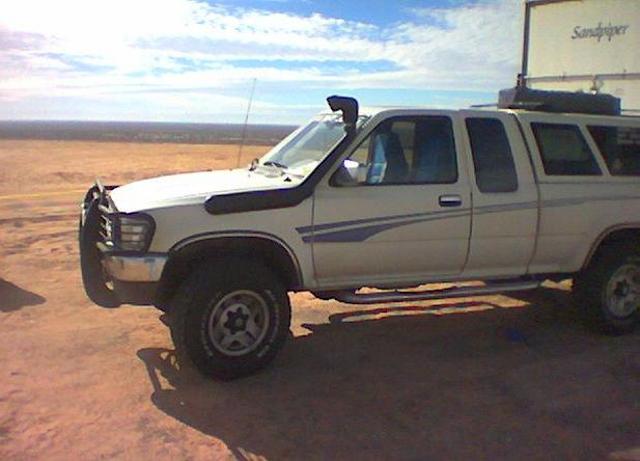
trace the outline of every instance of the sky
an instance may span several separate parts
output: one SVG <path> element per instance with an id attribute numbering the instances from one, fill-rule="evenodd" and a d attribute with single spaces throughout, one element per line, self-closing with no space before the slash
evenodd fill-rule
<path id="1" fill-rule="evenodd" d="M 514 85 L 520 62 L 523 6 L 521 0 L 358 0 L 330 1 L 308 0 L 7 0 L 0 2 L 0 120 L 109 120 L 240 123 L 244 120 L 252 87 L 256 83 L 249 123 L 299 124 L 326 107 L 325 97 L 334 94 L 356 96 L 364 106 L 393 105 L 453 108 L 496 101 L 497 90 Z"/>

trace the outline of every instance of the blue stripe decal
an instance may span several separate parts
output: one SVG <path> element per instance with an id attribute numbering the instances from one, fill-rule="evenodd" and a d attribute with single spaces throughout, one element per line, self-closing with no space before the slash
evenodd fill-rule
<path id="1" fill-rule="evenodd" d="M 501 204 L 480 206 L 475 208 L 474 213 L 481 214 L 485 214 L 508 211 L 516 211 L 530 209 L 535 209 L 539 206 L 537 201 L 530 201 L 532 202 L 527 202 L 507 204 Z"/>
<path id="2" fill-rule="evenodd" d="M 316 232 L 326 230 L 360 224 L 367 224 L 375 222 L 381 222 L 390 221 L 398 219 L 411 218 L 420 217 L 437 213 L 447 212 L 445 211 L 435 211 L 437 212 L 407 214 L 395 215 L 371 218 L 366 218 L 346 221 L 342 221 L 322 224 L 298 227 L 296 229 L 299 233 L 303 234 L 311 232 L 315 229 Z"/>
<path id="3" fill-rule="evenodd" d="M 447 209 L 428 212 L 389 216 L 385 217 L 370 218 L 359 220 L 332 223 L 316 226 L 315 233 L 317 235 L 320 228 L 320 233 L 333 230 L 348 230 L 353 229 L 355 224 L 366 224 L 363 226 L 355 226 L 356 228 L 367 227 L 366 225 L 379 225 L 384 224 L 399 225 L 408 220 L 413 220 L 417 219 L 430 218 L 437 216 L 442 220 L 452 214 L 469 213 L 470 209 Z M 306 235 L 309 235 L 313 232 L 307 232 Z"/>
<path id="4" fill-rule="evenodd" d="M 443 210 L 429 212 L 387 216 L 325 223 L 314 226 L 304 226 L 295 228 L 302 235 L 302 239 L 305 243 L 316 242 L 361 242 L 381 232 L 398 227 L 412 224 L 467 216 L 471 210 L 465 207 L 465 209 Z M 640 196 L 626 196 L 593 197 L 549 199 L 542 202 L 542 207 L 560 207 L 583 204 L 590 201 L 612 201 L 640 199 Z M 474 209 L 474 213 L 481 214 L 489 214 L 510 211 L 517 211 L 529 209 L 536 209 L 540 204 L 536 201 L 490 205 L 481 206 Z"/>
<path id="5" fill-rule="evenodd" d="M 384 231 L 394 228 L 413 224 L 450 218 L 456 218 L 468 216 L 468 211 L 460 211 L 456 213 L 447 213 L 447 216 L 431 216 L 418 219 L 413 219 L 390 223 L 376 224 L 367 226 L 363 226 L 318 234 L 311 234 L 301 237 L 305 243 L 314 242 L 360 242 L 365 240 L 372 236 Z"/>
<path id="6" fill-rule="evenodd" d="M 466 207 L 465 209 L 445 210 L 422 213 L 418 213 L 378 217 L 336 222 L 326 223 L 315 225 L 297 227 L 296 230 L 301 234 L 306 234 L 315 231 L 316 232 L 362 224 L 366 224 L 412 218 L 418 218 L 435 215 L 444 215 L 452 213 L 457 213 L 463 211 L 470 211 Z M 500 211 L 514 210 L 534 208 L 538 205 L 536 201 L 527 202 L 503 205 L 490 205 L 476 208 L 475 212 L 492 212 L 494 208 Z"/>

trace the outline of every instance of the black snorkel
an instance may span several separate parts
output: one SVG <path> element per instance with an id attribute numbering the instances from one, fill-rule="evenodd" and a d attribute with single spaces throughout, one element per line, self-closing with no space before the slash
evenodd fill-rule
<path id="1" fill-rule="evenodd" d="M 327 98 L 327 102 L 331 110 L 335 112 L 340 110 L 342 113 L 342 118 L 345 125 L 345 131 L 350 134 L 356 131 L 355 130 L 359 113 L 359 108 L 357 100 L 355 98 L 343 96 L 334 95 Z"/>

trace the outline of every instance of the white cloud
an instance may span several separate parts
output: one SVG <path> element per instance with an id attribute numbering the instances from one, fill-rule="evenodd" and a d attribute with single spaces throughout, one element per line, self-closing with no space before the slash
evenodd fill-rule
<path id="1" fill-rule="evenodd" d="M 293 87 L 358 89 L 401 88 L 493 91 L 513 82 L 519 58 L 521 26 L 521 3 L 517 0 L 485 0 L 466 5 L 453 4 L 450 8 L 414 8 L 412 21 L 382 27 L 315 14 L 304 16 L 253 9 L 234 9 L 191 0 L 112 0 L 108 2 L 88 0 L 23 0 L 0 3 L 0 98 L 7 101 L 41 97 L 100 98 L 104 96 L 140 94 L 143 99 L 152 90 L 155 97 L 164 91 L 167 101 L 183 100 L 189 104 L 204 105 L 213 88 L 218 90 L 217 104 L 241 104 L 239 99 L 224 100 L 223 92 L 244 86 L 257 75 L 261 83 Z M 366 63 L 387 62 L 381 70 L 369 70 Z M 260 61 L 251 65 L 240 65 L 239 60 Z M 205 95 L 201 101 L 188 95 Z M 345 63 L 337 72 L 336 63 Z M 288 68 L 282 61 L 293 63 Z"/>

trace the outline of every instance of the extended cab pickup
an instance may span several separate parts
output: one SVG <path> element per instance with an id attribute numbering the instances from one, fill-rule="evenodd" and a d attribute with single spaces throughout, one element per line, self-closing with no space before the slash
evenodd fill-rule
<path id="1" fill-rule="evenodd" d="M 623 116 L 599 96 L 576 95 L 576 104 L 565 94 L 560 105 L 546 104 L 553 95 L 522 91 L 502 108 L 490 110 L 435 110 L 404 108 L 360 110 L 353 98 L 329 97 L 330 112 L 321 114 L 246 168 L 165 176 L 116 187 L 97 184 L 88 191 L 82 207 L 80 242 L 83 280 L 88 297 L 101 306 L 114 307 L 122 303 L 153 304 L 169 313 L 171 331 L 179 359 L 195 365 L 203 374 L 229 380 L 253 372 L 270 363 L 288 335 L 290 320 L 289 291 L 311 291 L 318 297 L 352 303 L 397 302 L 488 294 L 536 288 L 543 280 L 573 278 L 576 298 L 587 319 L 609 333 L 632 331 L 640 317 L 640 117 Z M 432 282 L 460 282 L 472 280 L 486 282 L 440 290 L 406 290 Z M 544 100 L 521 101 L 528 96 Z"/>

